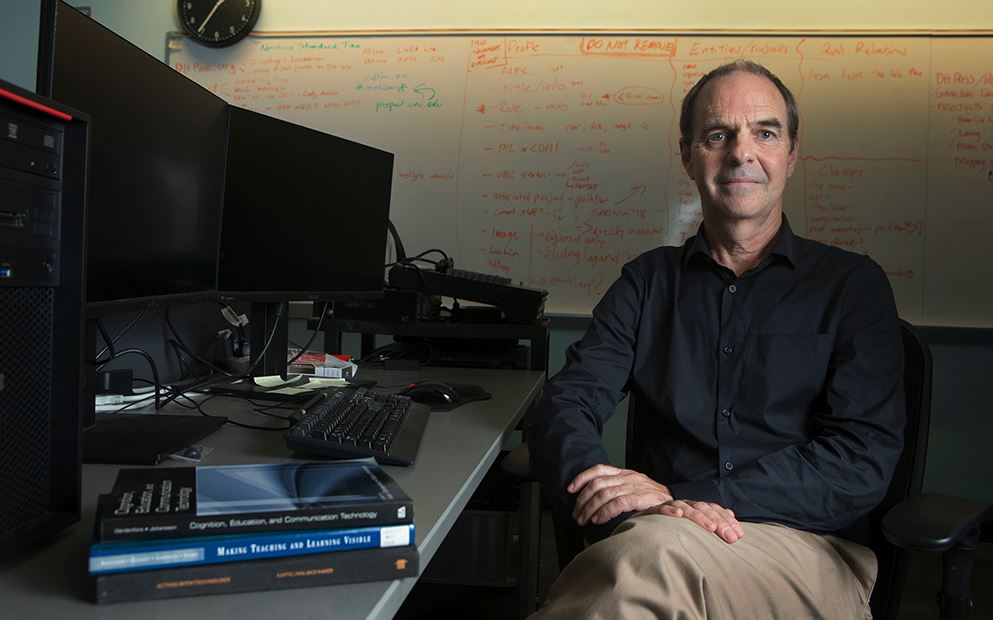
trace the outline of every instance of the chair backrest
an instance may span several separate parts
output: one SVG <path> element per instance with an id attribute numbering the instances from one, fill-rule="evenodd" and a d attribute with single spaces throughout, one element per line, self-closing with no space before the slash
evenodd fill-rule
<path id="1" fill-rule="evenodd" d="M 897 617 L 910 557 L 909 552 L 898 549 L 886 541 L 881 530 L 882 517 L 896 504 L 908 496 L 919 494 L 922 486 L 929 429 L 931 405 L 932 362 L 929 346 L 913 326 L 901 320 L 905 360 L 904 385 L 907 410 L 907 418 L 904 434 L 904 448 L 886 495 L 881 503 L 870 513 L 869 519 L 872 530 L 872 541 L 871 546 L 877 557 L 879 570 L 871 601 L 873 616 L 879 620 L 893 619 Z"/>

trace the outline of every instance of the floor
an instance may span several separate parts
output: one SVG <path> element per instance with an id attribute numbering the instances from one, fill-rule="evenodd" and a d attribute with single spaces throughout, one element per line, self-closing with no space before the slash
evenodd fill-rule
<path id="1" fill-rule="evenodd" d="M 395 617 L 400 620 L 450 618 L 472 618 L 480 620 L 502 620 L 518 618 L 516 588 L 488 588 L 419 583 Z M 933 620 L 939 617 L 935 597 L 940 584 L 941 556 L 913 554 L 905 590 L 898 618 L 902 620 Z M 969 618 L 973 620 L 993 620 L 993 543 L 981 543 L 977 551 L 972 577 L 974 606 Z M 542 524 L 539 570 L 539 601 L 547 593 L 558 572 L 550 517 L 546 514 Z"/>

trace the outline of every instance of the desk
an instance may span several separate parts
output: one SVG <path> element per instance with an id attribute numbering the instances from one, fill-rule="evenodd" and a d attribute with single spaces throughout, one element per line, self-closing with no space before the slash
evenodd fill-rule
<path id="1" fill-rule="evenodd" d="M 82 474 L 83 505 L 81 522 L 39 552 L 1 568 L 0 591 L 4 617 L 31 620 L 52 618 L 153 619 L 199 618 L 238 620 L 284 618 L 392 618 L 415 583 L 415 578 L 391 581 L 105 605 L 94 605 L 85 572 L 87 550 L 93 525 L 96 495 L 110 490 L 118 468 L 110 465 L 85 465 Z M 406 372 L 361 371 L 361 378 L 378 379 L 382 385 L 398 385 L 421 379 L 435 379 L 483 385 L 494 398 L 470 403 L 452 412 L 432 412 L 414 466 L 385 468 L 414 500 L 416 539 L 422 569 L 427 565 L 471 496 L 498 455 L 503 444 L 539 390 L 544 378 L 544 372 L 526 371 L 432 368 Z M 281 433 L 257 431 L 227 425 L 200 443 L 214 449 L 201 463 L 207 465 L 283 461 L 291 456 L 283 446 Z M 234 415 L 243 404 L 233 399 L 217 399 L 203 407 L 210 413 Z M 259 424 L 257 416 L 249 416 L 249 421 Z"/>

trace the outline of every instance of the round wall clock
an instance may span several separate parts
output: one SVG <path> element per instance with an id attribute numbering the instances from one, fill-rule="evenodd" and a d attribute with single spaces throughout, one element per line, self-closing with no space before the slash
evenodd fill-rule
<path id="1" fill-rule="evenodd" d="M 186 33 L 196 41 L 206 46 L 221 47 L 233 44 L 247 36 L 257 22 L 260 10 L 261 0 L 178 0 L 177 5 L 180 21 Z"/>

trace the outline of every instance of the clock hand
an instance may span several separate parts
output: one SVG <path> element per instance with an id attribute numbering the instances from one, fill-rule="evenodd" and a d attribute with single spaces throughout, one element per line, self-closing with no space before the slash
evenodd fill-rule
<path id="1" fill-rule="evenodd" d="M 205 27 L 209 21 L 213 16 L 220 6 L 226 0 L 217 0 L 213 7 L 209 13 L 203 21 L 197 31 L 202 34 Z"/>

